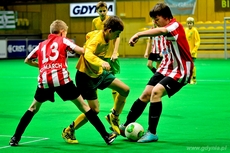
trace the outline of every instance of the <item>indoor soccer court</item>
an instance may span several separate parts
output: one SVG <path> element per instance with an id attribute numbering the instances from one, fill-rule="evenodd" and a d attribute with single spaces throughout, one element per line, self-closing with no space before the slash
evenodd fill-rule
<path id="1" fill-rule="evenodd" d="M 0 81 L 0 153 L 177 153 L 222 152 L 230 153 L 230 68 L 230 59 L 199 59 L 195 62 L 197 70 L 197 84 L 193 85 L 187 85 L 171 98 L 163 97 L 163 109 L 158 128 L 158 133 L 159 138 L 158 142 L 144 143 L 131 142 L 120 135 L 109 147 L 90 123 L 88 123 L 76 131 L 76 136 L 80 144 L 67 144 L 61 137 L 62 130 L 70 124 L 81 112 L 70 102 L 63 102 L 57 95 L 55 103 L 47 102 L 42 106 L 40 110 L 34 117 L 31 123 L 26 130 L 20 142 L 18 147 L 11 147 L 8 143 L 21 117 L 32 102 L 37 83 L 38 70 L 25 64 L 23 59 L 7 59 L 5 60 L 0 60 L 1 73 L 0 71 Z M 121 73 L 115 76 L 130 86 L 130 93 L 127 99 L 123 112 L 120 116 L 120 123 L 124 122 L 127 114 L 132 104 L 141 94 L 152 73 L 146 66 L 147 59 L 143 58 L 120 58 Z M 100 104 L 100 111 L 99 116 L 109 132 L 109 125 L 105 119 L 105 117 L 110 111 L 113 105 L 113 101 L 110 88 L 102 91 L 98 91 Z M 70 58 L 68 62 L 70 74 L 73 80 L 76 72 L 75 66 L 78 58 Z M 146 130 L 148 126 L 148 106 L 141 117 L 137 120 Z"/>

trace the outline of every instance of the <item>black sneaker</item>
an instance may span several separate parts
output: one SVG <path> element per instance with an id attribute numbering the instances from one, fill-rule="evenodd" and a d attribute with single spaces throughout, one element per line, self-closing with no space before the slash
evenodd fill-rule
<path id="1" fill-rule="evenodd" d="M 12 146 L 18 146 L 19 139 L 17 139 L 14 135 L 10 140 L 9 145 Z"/>
<path id="2" fill-rule="evenodd" d="M 105 142 L 109 145 L 114 141 L 117 136 L 118 135 L 114 132 L 110 134 L 104 138 Z"/>

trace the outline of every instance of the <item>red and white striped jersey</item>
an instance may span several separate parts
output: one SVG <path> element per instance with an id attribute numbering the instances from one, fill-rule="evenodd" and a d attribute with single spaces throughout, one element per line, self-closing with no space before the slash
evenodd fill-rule
<path id="1" fill-rule="evenodd" d="M 169 24 L 165 26 L 168 32 L 164 37 L 165 41 L 164 43 L 164 47 L 162 51 L 163 59 L 157 71 L 165 76 L 166 76 L 170 77 L 179 82 L 187 83 L 190 79 L 192 74 L 192 71 L 194 66 L 189 47 L 188 43 L 186 39 L 185 32 L 183 26 L 174 19 L 172 19 Z"/>
<path id="2" fill-rule="evenodd" d="M 44 88 L 55 87 L 60 86 L 66 84 L 71 81 L 70 76 L 69 78 L 69 73 L 67 70 L 67 53 L 66 49 L 69 48 L 73 49 L 77 46 L 75 44 L 71 42 L 71 40 L 62 37 L 54 34 L 49 34 L 48 39 L 42 42 L 34 49 L 32 51 L 27 57 L 27 58 L 32 59 L 38 58 L 39 71 L 38 82 L 38 87 L 40 88 Z"/>
<path id="3" fill-rule="evenodd" d="M 155 54 L 160 54 L 161 52 L 164 48 L 164 36 L 161 35 L 159 36 L 152 37 L 150 38 L 152 42 L 152 48 L 151 52 Z"/>

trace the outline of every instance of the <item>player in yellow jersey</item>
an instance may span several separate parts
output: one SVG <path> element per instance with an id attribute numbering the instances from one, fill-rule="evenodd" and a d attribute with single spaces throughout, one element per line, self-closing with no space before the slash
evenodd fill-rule
<path id="1" fill-rule="evenodd" d="M 102 90 L 108 88 L 112 89 L 118 92 L 118 94 L 115 100 L 112 112 L 105 117 L 110 124 L 113 130 L 118 134 L 120 134 L 119 125 L 119 116 L 121 113 L 125 104 L 126 98 L 128 96 L 130 88 L 125 84 L 114 76 L 110 71 L 110 64 L 102 59 L 106 53 L 108 49 L 109 45 L 109 41 L 117 38 L 123 30 L 124 26 L 122 21 L 119 17 L 111 16 L 104 24 L 104 30 L 97 30 L 90 32 L 86 35 L 86 42 L 84 46 L 85 54 L 80 57 L 76 66 L 78 70 L 76 74 L 75 79 L 77 86 L 81 90 L 81 94 L 83 98 L 87 100 L 90 107 L 93 110 L 97 113 L 99 113 L 99 105 L 98 96 L 96 92 L 98 88 Z M 69 143 L 77 143 L 77 140 L 73 140 L 70 138 L 74 137 L 74 131 L 83 125 L 88 121 L 85 115 L 81 113 L 75 120 L 72 124 L 63 130 L 62 137 Z"/>
<path id="2" fill-rule="evenodd" d="M 121 73 L 120 72 L 120 64 L 118 59 L 119 53 L 118 55 L 118 51 L 120 40 L 119 36 L 118 38 L 114 39 L 115 40 L 110 40 L 108 50 L 104 56 L 102 57 L 104 61 L 106 61 L 110 64 L 111 68 L 110 71 L 111 71 L 113 75 Z M 97 13 L 99 14 L 99 17 L 97 17 L 92 20 L 92 30 L 103 30 L 104 26 L 104 22 L 110 17 L 107 14 L 108 10 L 107 5 L 105 2 L 101 1 L 99 1 L 96 6 Z M 115 102 L 116 95 L 117 97 L 117 92 L 114 90 L 112 90 L 112 95 Z"/>
<path id="3" fill-rule="evenodd" d="M 194 65 L 192 78 L 190 82 L 190 84 L 196 84 L 196 72 L 195 61 L 197 57 L 197 52 L 200 45 L 200 37 L 199 33 L 195 27 L 194 26 L 194 18 L 190 17 L 188 17 L 187 20 L 187 28 L 185 28 L 186 37 L 189 44 L 191 54 L 193 59 Z"/>

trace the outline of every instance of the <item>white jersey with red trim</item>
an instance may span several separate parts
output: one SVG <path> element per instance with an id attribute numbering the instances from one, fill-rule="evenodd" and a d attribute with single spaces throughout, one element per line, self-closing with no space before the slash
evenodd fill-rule
<path id="1" fill-rule="evenodd" d="M 77 46 L 75 44 L 71 42 L 71 40 L 62 37 L 54 34 L 49 34 L 48 39 L 42 42 L 34 49 L 32 51 L 27 57 L 27 58 L 32 59 L 37 58 L 38 60 L 39 70 L 38 83 L 38 87 L 40 88 L 44 88 L 55 87 L 63 85 L 69 83 L 71 80 L 69 76 L 69 72 L 67 70 L 67 48 L 69 48 L 73 49 Z"/>
<path id="2" fill-rule="evenodd" d="M 190 51 L 188 43 L 186 39 L 185 32 L 183 26 L 174 19 L 172 19 L 169 24 L 165 26 L 168 32 L 164 37 L 165 41 L 164 43 L 164 47 L 162 51 L 163 59 L 157 71 L 165 76 L 166 76 L 170 77 L 179 82 L 186 83 L 188 83 L 191 77 L 193 68 L 194 66 Z"/>

